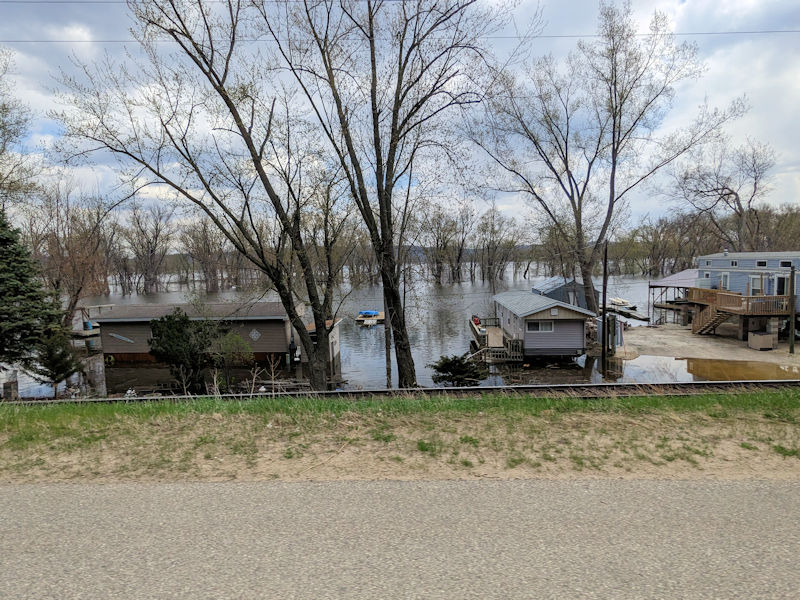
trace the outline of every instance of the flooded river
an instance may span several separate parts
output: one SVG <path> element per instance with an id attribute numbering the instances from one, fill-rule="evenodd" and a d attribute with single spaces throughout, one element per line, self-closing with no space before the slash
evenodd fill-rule
<path id="1" fill-rule="evenodd" d="M 479 282 L 440 286 L 419 281 L 406 292 L 407 320 L 419 384 L 432 387 L 432 371 L 427 365 L 444 355 L 463 354 L 469 350 L 472 338 L 468 325 L 470 314 L 490 315 L 492 291 L 489 285 Z M 385 389 L 384 326 L 365 328 L 355 324 L 354 317 L 361 310 L 383 310 L 380 287 L 374 286 L 354 289 L 342 301 L 339 313 L 341 320 L 341 367 L 346 389 Z M 616 362 L 606 381 L 650 383 L 673 381 L 758 379 L 787 379 L 800 377 L 796 370 L 769 363 L 699 359 L 679 359 L 655 356 L 641 356 L 633 360 Z M 604 380 L 594 359 L 582 357 L 573 363 L 514 369 L 496 368 L 485 381 L 484 385 L 599 382 Z M 609 297 L 619 296 L 638 306 L 639 312 L 647 313 L 648 281 L 640 278 L 612 277 L 609 281 Z M 100 296 L 87 299 L 86 304 L 178 303 L 188 301 L 192 294 L 185 290 L 177 290 L 145 296 Z M 519 279 L 501 282 L 494 292 L 512 289 L 529 289 L 538 279 Z M 21 377 L 21 392 L 25 395 L 48 395 L 48 388 Z M 250 300 L 253 296 L 231 291 L 208 295 L 207 300 Z M 396 368 L 393 363 L 392 370 L 395 386 L 397 379 Z M 631 325 L 636 326 L 644 323 L 631 320 Z M 141 375 L 146 378 L 145 368 Z"/>

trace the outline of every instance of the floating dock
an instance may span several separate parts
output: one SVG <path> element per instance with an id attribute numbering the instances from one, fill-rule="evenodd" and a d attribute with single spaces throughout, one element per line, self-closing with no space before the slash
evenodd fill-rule
<path id="1" fill-rule="evenodd" d="M 385 315 L 383 311 L 361 311 L 355 319 L 356 323 L 363 326 L 367 326 L 374 325 L 379 323 L 383 323 L 385 319 Z"/>

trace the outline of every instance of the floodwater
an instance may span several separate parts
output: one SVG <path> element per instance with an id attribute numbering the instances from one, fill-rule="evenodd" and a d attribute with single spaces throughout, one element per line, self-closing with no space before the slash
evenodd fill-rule
<path id="1" fill-rule="evenodd" d="M 510 278 L 492 290 L 488 284 L 479 282 L 444 285 L 417 282 L 406 290 L 407 320 L 419 385 L 432 386 L 432 371 L 427 365 L 444 355 L 463 354 L 469 350 L 472 338 L 468 325 L 470 314 L 490 315 L 492 294 L 511 289 L 530 289 L 539 279 Z M 604 380 L 595 359 L 582 357 L 571 363 L 556 363 L 513 368 L 495 367 L 482 385 L 503 385 L 549 383 L 574 383 L 612 381 L 646 383 L 703 380 L 784 379 L 800 377 L 796 370 L 768 363 L 719 361 L 700 359 L 676 359 L 668 357 L 642 356 L 630 361 L 615 361 Z M 379 286 L 367 286 L 350 291 L 342 301 L 338 313 L 341 323 L 341 369 L 345 389 L 379 389 L 386 388 L 384 338 L 383 325 L 366 328 L 357 325 L 353 319 L 360 310 L 383 310 L 381 290 Z M 640 278 L 610 277 L 608 297 L 619 296 L 638 306 L 639 313 L 647 313 L 648 281 Z M 87 299 L 86 304 L 172 303 L 187 302 L 195 294 L 186 290 L 176 290 L 144 296 L 101 296 Z M 253 300 L 253 295 L 234 291 L 225 291 L 205 297 L 210 301 Z M 46 386 L 27 386 L 28 395 L 47 395 L 49 391 Z M 397 369 L 392 359 L 393 386 L 397 385 Z M 147 369 L 142 368 L 142 376 L 145 380 Z M 630 320 L 632 326 L 644 324 Z"/>

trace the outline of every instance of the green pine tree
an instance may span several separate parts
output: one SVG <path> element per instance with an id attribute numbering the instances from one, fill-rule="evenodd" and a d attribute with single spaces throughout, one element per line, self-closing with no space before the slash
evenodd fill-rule
<path id="1" fill-rule="evenodd" d="M 46 291 L 38 277 L 38 269 L 28 250 L 22 242 L 18 231 L 11 227 L 4 211 L 0 210 L 0 362 L 29 365 L 36 355 L 36 347 L 59 321 L 61 310 L 58 299 Z"/>
<path id="2" fill-rule="evenodd" d="M 57 397 L 57 388 L 60 383 L 68 378 L 73 374 L 82 370 L 82 365 L 75 351 L 70 342 L 69 336 L 65 330 L 58 325 L 53 325 L 35 345 L 34 361 L 28 369 L 32 376 L 39 381 L 45 383 L 51 383 L 53 387 L 54 397 Z"/>
<path id="3" fill-rule="evenodd" d="M 190 392 L 200 394 L 205 392 L 205 383 L 203 371 L 213 363 L 212 345 L 221 333 L 218 324 L 208 320 L 191 320 L 180 308 L 176 308 L 172 314 L 150 321 L 152 338 L 148 340 L 151 354 L 159 361 L 168 365 L 171 373 L 181 385 L 185 393 Z"/>

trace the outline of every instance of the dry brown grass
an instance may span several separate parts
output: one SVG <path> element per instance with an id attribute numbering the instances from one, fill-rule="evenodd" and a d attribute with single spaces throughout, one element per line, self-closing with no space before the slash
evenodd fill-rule
<path id="1" fill-rule="evenodd" d="M 397 414 L 350 412 L 323 414 L 232 414 L 210 413 L 164 414 L 145 419 L 122 413 L 101 429 L 81 428 L 79 423 L 41 426 L 48 429 L 23 441 L 7 431 L 0 433 L 0 482 L 95 480 L 110 481 L 143 480 L 243 480 L 426 479 L 624 477 L 739 479 L 743 478 L 800 479 L 800 428 L 794 420 L 775 419 L 757 412 L 687 412 L 655 411 L 641 414 L 578 412 L 562 413 L 544 410 L 538 414 L 455 413 Z"/>

